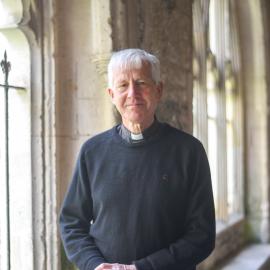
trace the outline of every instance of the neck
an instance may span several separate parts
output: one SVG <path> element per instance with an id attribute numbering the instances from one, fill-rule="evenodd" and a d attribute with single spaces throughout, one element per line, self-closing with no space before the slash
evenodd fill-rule
<path id="1" fill-rule="evenodd" d="M 154 121 L 154 118 L 148 125 L 144 125 L 140 123 L 137 123 L 129 121 L 124 121 L 123 119 L 123 124 L 131 133 L 135 134 L 139 134 L 141 133 L 146 129 L 152 125 Z"/>

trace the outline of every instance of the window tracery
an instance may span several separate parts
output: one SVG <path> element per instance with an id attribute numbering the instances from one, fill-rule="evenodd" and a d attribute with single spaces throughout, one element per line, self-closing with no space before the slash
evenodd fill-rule
<path id="1" fill-rule="evenodd" d="M 193 99 L 194 113 L 194 135 L 198 137 L 203 143 L 208 153 L 212 176 L 213 188 L 216 207 L 216 214 L 218 222 L 223 225 L 229 224 L 231 219 L 236 217 L 243 218 L 243 148 L 242 129 L 243 125 L 241 101 L 242 97 L 240 79 L 239 53 L 237 39 L 237 28 L 233 5 L 233 1 L 226 0 L 212 1 L 195 1 L 194 6 L 194 40 L 195 60 L 197 73 L 194 79 L 194 95 Z"/>

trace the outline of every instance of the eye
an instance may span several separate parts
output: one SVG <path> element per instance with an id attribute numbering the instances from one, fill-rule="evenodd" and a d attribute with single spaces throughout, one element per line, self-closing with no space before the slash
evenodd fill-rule
<path id="1" fill-rule="evenodd" d="M 136 83 L 136 85 L 141 86 L 143 86 L 147 83 L 143 80 L 137 80 Z"/>
<path id="2" fill-rule="evenodd" d="M 120 83 L 117 85 L 116 86 L 117 91 L 121 92 L 125 91 L 128 87 L 128 84 L 124 82 L 122 83 Z"/>

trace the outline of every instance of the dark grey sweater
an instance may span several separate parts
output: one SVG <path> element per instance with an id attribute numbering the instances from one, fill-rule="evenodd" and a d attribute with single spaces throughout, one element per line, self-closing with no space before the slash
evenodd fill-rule
<path id="1" fill-rule="evenodd" d="M 193 137 L 166 124 L 160 124 L 160 127 L 155 134 L 146 140 L 135 144 L 128 143 L 119 135 L 117 127 L 94 137 L 89 140 L 82 146 L 76 166 L 72 181 L 64 201 L 60 215 L 60 223 L 61 235 L 68 258 L 82 270 L 92 270 L 102 262 L 120 263 L 129 264 L 134 263 L 139 270 L 194 270 L 196 265 L 208 256 L 214 248 L 215 238 L 215 221 L 210 172 L 206 154 L 200 142 Z"/>

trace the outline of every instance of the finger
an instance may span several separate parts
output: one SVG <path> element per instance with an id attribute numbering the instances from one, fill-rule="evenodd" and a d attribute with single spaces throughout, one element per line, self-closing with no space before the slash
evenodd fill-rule
<path id="1" fill-rule="evenodd" d="M 116 264 L 112 264 L 112 266 L 111 270 L 126 270 L 125 266 L 121 264 L 115 263 Z"/>
<path id="2" fill-rule="evenodd" d="M 108 263 L 104 263 L 100 264 L 97 268 L 94 269 L 97 270 L 107 270 L 112 269 L 113 265 Z"/>
<path id="3" fill-rule="evenodd" d="M 114 263 L 112 266 L 112 270 L 122 270 L 121 265 L 117 263 Z"/>
<path id="4" fill-rule="evenodd" d="M 130 268 L 126 268 L 129 266 L 128 265 L 120 264 L 113 264 L 113 266 L 112 270 L 127 270 Z"/>

